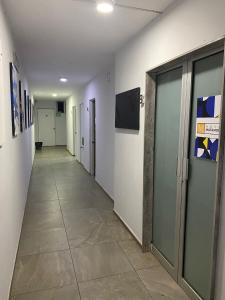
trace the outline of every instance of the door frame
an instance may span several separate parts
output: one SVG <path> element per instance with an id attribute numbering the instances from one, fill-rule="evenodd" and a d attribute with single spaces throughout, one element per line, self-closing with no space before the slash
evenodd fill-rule
<path id="1" fill-rule="evenodd" d="M 94 97 L 93 99 L 89 100 L 89 143 L 90 167 L 90 172 L 91 176 L 95 177 L 96 169 L 96 101 Z M 94 132 L 94 141 L 92 138 L 92 132 Z M 94 125 L 94 129 L 93 127 Z"/>
<path id="2" fill-rule="evenodd" d="M 79 105 L 79 124 L 80 146 L 80 162 L 84 167 L 84 162 L 82 160 L 82 152 L 84 152 L 85 143 L 84 138 L 84 119 L 83 121 L 84 117 L 84 104 L 82 101 Z M 83 136 L 82 134 L 83 132 Z"/>
<path id="3" fill-rule="evenodd" d="M 192 70 L 193 62 L 199 59 L 224 50 L 225 46 L 224 39 L 221 39 L 178 58 L 163 65 L 155 68 L 146 73 L 145 115 L 144 155 L 144 163 L 143 170 L 144 174 L 143 189 L 143 234 L 142 238 L 143 252 L 151 251 L 159 260 L 164 267 L 192 299 L 197 300 L 201 300 L 201 298 L 182 277 L 182 269 L 184 242 L 184 228 L 185 224 L 184 220 L 186 199 L 186 190 L 188 175 L 188 166 L 187 155 L 189 139 L 189 131 L 185 130 L 185 124 L 189 124 L 190 117 L 191 99 Z M 182 150 L 182 161 L 178 160 L 178 173 L 182 168 L 183 172 L 180 177 L 182 183 L 180 188 L 177 189 L 180 194 L 181 200 L 180 204 L 181 208 L 177 221 L 180 225 L 179 231 L 176 232 L 176 240 L 180 240 L 179 244 L 178 265 L 177 271 L 174 271 L 160 252 L 152 246 L 153 226 L 153 212 L 154 190 L 154 150 L 155 138 L 156 86 L 157 86 L 156 79 L 158 74 L 171 70 L 183 65 L 183 71 L 186 72 L 186 86 L 184 94 L 184 88 L 181 98 L 181 118 L 185 118 L 183 124 L 180 128 L 182 134 L 182 140 L 183 146 L 180 145 Z M 222 187 L 223 169 L 225 142 L 225 60 L 224 58 L 223 70 L 222 95 L 220 128 L 219 149 L 219 159 L 217 163 L 215 195 L 213 235 L 214 235 L 213 254 L 212 260 L 213 264 L 211 287 L 211 299 L 213 299 L 215 292 L 216 269 L 220 214 L 220 207 Z"/>
<path id="4" fill-rule="evenodd" d="M 38 133 L 38 141 L 40 141 L 39 134 L 40 130 L 39 129 L 39 116 L 38 111 L 41 110 L 52 110 L 54 113 L 54 137 L 55 135 L 54 139 L 55 143 L 54 141 L 54 146 L 52 147 L 56 146 L 56 120 L 55 116 L 56 110 L 53 108 L 37 108 L 37 115 L 38 131 L 37 129 Z"/>
<path id="5" fill-rule="evenodd" d="M 77 156 L 77 110 L 76 106 L 73 106 L 72 108 L 73 124 L 73 154 L 76 158 Z"/>

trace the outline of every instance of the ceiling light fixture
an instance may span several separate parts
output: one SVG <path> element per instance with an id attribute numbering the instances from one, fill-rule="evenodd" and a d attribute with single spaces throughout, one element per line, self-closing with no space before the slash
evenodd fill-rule
<path id="1" fill-rule="evenodd" d="M 66 83 L 68 80 L 67 78 L 62 77 L 61 79 L 60 77 L 60 82 Z"/>
<path id="2" fill-rule="evenodd" d="M 52 94 L 53 97 L 57 97 L 57 94 L 55 93 Z"/>
<path id="3" fill-rule="evenodd" d="M 114 1 L 112 0 L 97 0 L 96 3 L 96 8 L 98 12 L 106 14 L 112 13 L 114 9 Z"/>
<path id="4" fill-rule="evenodd" d="M 164 12 L 154 9 L 146 8 L 142 7 L 132 6 L 124 4 L 117 3 L 117 0 L 73 0 L 71 1 L 82 2 L 86 2 L 91 4 L 95 4 L 98 11 L 102 13 L 112 13 L 115 7 L 122 9 L 126 9 L 133 10 L 141 12 L 146 12 L 156 14 L 161 14 Z"/>

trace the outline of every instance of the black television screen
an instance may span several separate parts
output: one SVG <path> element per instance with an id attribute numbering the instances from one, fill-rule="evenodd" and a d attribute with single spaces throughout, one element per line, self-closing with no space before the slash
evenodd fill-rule
<path id="1" fill-rule="evenodd" d="M 116 106 L 115 127 L 117 128 L 139 130 L 139 124 L 140 102 L 140 88 L 137 88 L 132 90 L 116 95 Z"/>
<path id="2" fill-rule="evenodd" d="M 64 113 L 64 102 L 63 101 L 59 101 L 58 103 L 57 101 L 57 112 L 60 113 Z"/>

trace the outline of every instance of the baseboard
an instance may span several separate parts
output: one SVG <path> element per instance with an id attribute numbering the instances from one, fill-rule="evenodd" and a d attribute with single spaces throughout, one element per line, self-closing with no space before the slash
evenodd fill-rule
<path id="1" fill-rule="evenodd" d="M 68 148 L 66 148 L 67 152 L 72 156 L 74 156 Z"/>
<path id="2" fill-rule="evenodd" d="M 114 203 L 114 200 L 112 196 L 110 195 L 109 194 L 103 187 L 100 183 L 96 178 L 94 178 L 96 183 L 97 183 L 97 184 L 103 191 L 107 196 L 107 198 L 108 196 L 113 203 Z"/>
<path id="3" fill-rule="evenodd" d="M 142 249 L 142 243 L 139 239 L 135 234 L 133 231 L 127 224 L 120 216 L 115 210 L 115 209 L 113 210 L 115 214 L 123 224 L 133 237 L 141 247 Z"/>
<path id="4" fill-rule="evenodd" d="M 121 222 L 126 228 L 133 237 L 141 247 L 142 249 L 142 240 L 141 242 L 132 230 L 120 216 L 118 212 L 115 211 L 115 209 L 113 209 L 114 214 L 116 215 Z M 94 179 L 97 184 L 107 196 L 108 197 L 109 197 L 114 204 L 115 201 L 114 200 L 102 186 L 94 176 Z M 82 164 L 81 165 L 87 173 L 91 176 L 90 174 Z"/>

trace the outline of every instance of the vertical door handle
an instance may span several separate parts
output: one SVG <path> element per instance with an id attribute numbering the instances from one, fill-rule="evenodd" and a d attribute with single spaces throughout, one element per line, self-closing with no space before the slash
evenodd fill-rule
<path id="1" fill-rule="evenodd" d="M 179 177 L 180 173 L 179 175 L 179 159 L 177 156 L 176 165 L 176 177 Z"/>
<path id="2" fill-rule="evenodd" d="M 189 159 L 185 158 L 184 159 L 184 164 L 183 177 L 183 181 L 188 181 L 189 179 Z"/>

